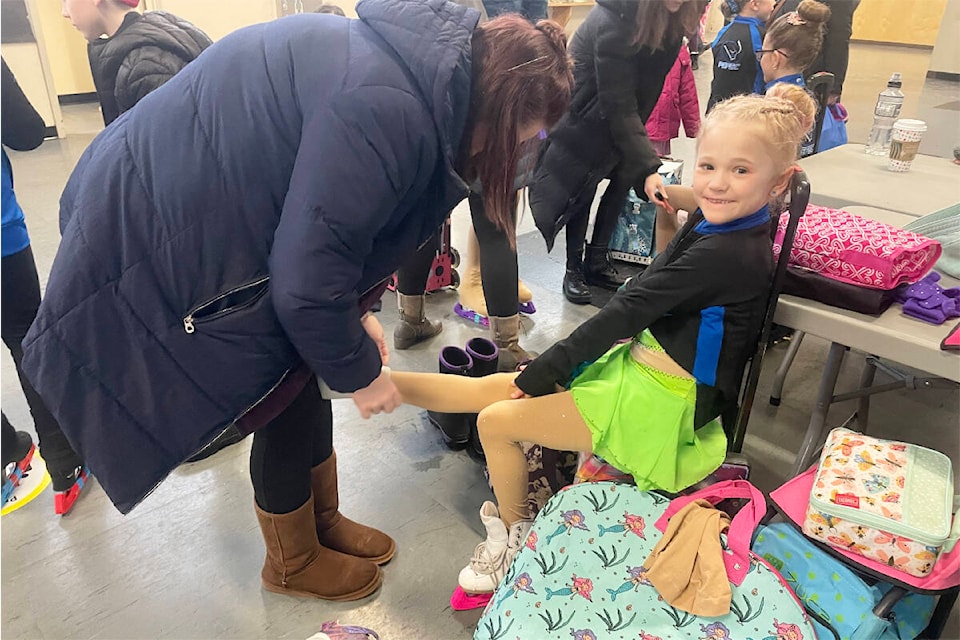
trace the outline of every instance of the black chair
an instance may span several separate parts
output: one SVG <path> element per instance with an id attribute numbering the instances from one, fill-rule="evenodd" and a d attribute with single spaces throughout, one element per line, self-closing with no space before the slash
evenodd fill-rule
<path id="1" fill-rule="evenodd" d="M 815 122 L 812 133 L 813 137 L 812 153 L 816 154 L 819 150 L 824 120 L 828 112 L 827 108 L 830 91 L 834 85 L 835 79 L 833 74 L 826 72 L 820 72 L 812 75 L 806 80 L 807 89 L 814 95 L 817 107 Z M 781 365 L 775 376 L 773 388 L 769 401 L 772 406 L 779 406 L 782 393 L 782 388 L 788 371 L 800 347 L 805 335 L 803 331 L 794 331 L 791 335 L 791 341 Z"/>
<path id="2" fill-rule="evenodd" d="M 835 83 L 835 76 L 827 72 L 818 72 L 807 78 L 806 83 L 807 88 L 814 96 L 816 101 L 817 109 L 813 131 L 813 144 L 812 153 L 816 154 L 819 150 L 819 145 L 823 127 L 823 123 L 827 113 L 829 94 Z"/>
<path id="3" fill-rule="evenodd" d="M 789 222 L 786 229 L 779 258 L 776 265 L 772 281 L 765 314 L 755 353 L 749 360 L 737 404 L 729 409 L 721 418 L 728 440 L 728 451 L 735 453 L 741 452 L 749 418 L 753 405 L 763 359 L 767 349 L 779 295 L 781 291 L 797 226 L 809 202 L 810 186 L 805 173 L 799 171 L 793 177 L 789 191 Z M 775 235 L 777 228 L 776 221 L 771 220 L 771 235 Z"/>

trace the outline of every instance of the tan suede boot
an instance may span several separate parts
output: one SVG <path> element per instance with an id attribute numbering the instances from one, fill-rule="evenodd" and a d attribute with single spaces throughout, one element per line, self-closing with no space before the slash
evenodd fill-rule
<path id="1" fill-rule="evenodd" d="M 498 371 L 503 372 L 510 372 L 515 371 L 518 364 L 536 357 L 537 353 L 524 350 L 518 343 L 520 326 L 520 314 L 515 314 L 509 317 L 489 317 L 491 339 L 497 346 L 499 350 Z"/>
<path id="2" fill-rule="evenodd" d="M 364 598 L 378 589 L 382 582 L 382 573 L 377 565 L 369 561 L 322 547 L 317 539 L 312 498 L 294 511 L 284 514 L 267 513 L 255 505 L 255 509 L 266 547 L 266 558 L 261 575 L 264 588 L 271 592 L 337 601 L 350 601 Z"/>
<path id="3" fill-rule="evenodd" d="M 311 470 L 311 483 L 314 496 L 314 510 L 318 540 L 325 546 L 345 554 L 361 558 L 379 565 L 387 563 L 396 553 L 396 545 L 393 539 L 381 531 L 356 523 L 345 517 L 338 510 L 339 505 L 336 456 L 335 451 L 327 460 Z"/>
<path id="4" fill-rule="evenodd" d="M 439 321 L 433 322 L 425 317 L 425 296 L 404 295 L 398 292 L 398 303 L 400 319 L 394 330 L 394 348 L 398 350 L 405 350 L 440 333 L 443 324 Z"/>

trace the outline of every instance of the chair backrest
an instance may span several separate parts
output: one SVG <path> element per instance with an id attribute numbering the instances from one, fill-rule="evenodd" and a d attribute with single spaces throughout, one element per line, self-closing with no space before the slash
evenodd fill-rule
<path id="1" fill-rule="evenodd" d="M 813 142 L 813 154 L 818 152 L 825 117 L 828 111 L 827 107 L 830 92 L 833 87 L 835 82 L 835 78 L 834 74 L 826 72 L 818 72 L 806 79 L 806 85 L 808 90 L 814 95 L 817 105 L 816 117 L 813 132 L 814 137 Z"/>
<path id="2" fill-rule="evenodd" d="M 797 226 L 809 202 L 810 186 L 805 173 L 799 170 L 792 179 L 790 189 L 789 220 L 783 240 L 782 248 L 774 272 L 765 313 L 755 353 L 748 362 L 742 387 L 739 402 L 721 417 L 728 440 L 728 449 L 733 452 L 741 451 L 749 417 L 751 412 L 764 356 L 767 348 L 777 304 L 787 268 Z M 771 220 L 772 232 L 776 230 L 777 220 Z"/>

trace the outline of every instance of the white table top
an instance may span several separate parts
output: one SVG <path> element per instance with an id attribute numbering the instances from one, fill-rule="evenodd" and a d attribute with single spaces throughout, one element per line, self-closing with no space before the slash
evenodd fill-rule
<path id="1" fill-rule="evenodd" d="M 808 176 L 811 187 L 811 203 L 836 208 L 847 208 L 851 205 L 866 205 L 918 216 L 937 211 L 960 201 L 960 167 L 947 159 L 918 154 L 909 172 L 899 173 L 887 171 L 887 158 L 866 155 L 862 144 L 848 144 L 802 159 L 800 164 Z"/>
<path id="2" fill-rule="evenodd" d="M 940 350 L 940 343 L 958 320 L 953 318 L 941 325 L 934 325 L 903 315 L 899 304 L 895 303 L 880 316 L 871 316 L 831 306 L 811 300 L 783 294 L 779 300 L 775 316 L 777 323 L 874 355 L 894 361 L 960 383 L 960 353 Z M 893 225 L 901 226 L 915 218 L 908 215 L 869 207 L 846 207 L 847 211 Z M 945 288 L 960 286 L 960 281 L 944 276 L 939 283 Z"/>

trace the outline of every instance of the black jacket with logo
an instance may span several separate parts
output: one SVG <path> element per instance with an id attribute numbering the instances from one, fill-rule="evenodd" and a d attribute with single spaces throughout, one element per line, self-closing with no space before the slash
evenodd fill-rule
<path id="1" fill-rule="evenodd" d="M 713 80 L 711 86 L 711 93 L 707 107 L 708 113 L 716 103 L 734 96 L 761 92 L 764 83 L 755 52 L 761 48 L 765 29 L 758 19 L 738 16 L 717 35 L 712 48 L 714 60 Z"/>

